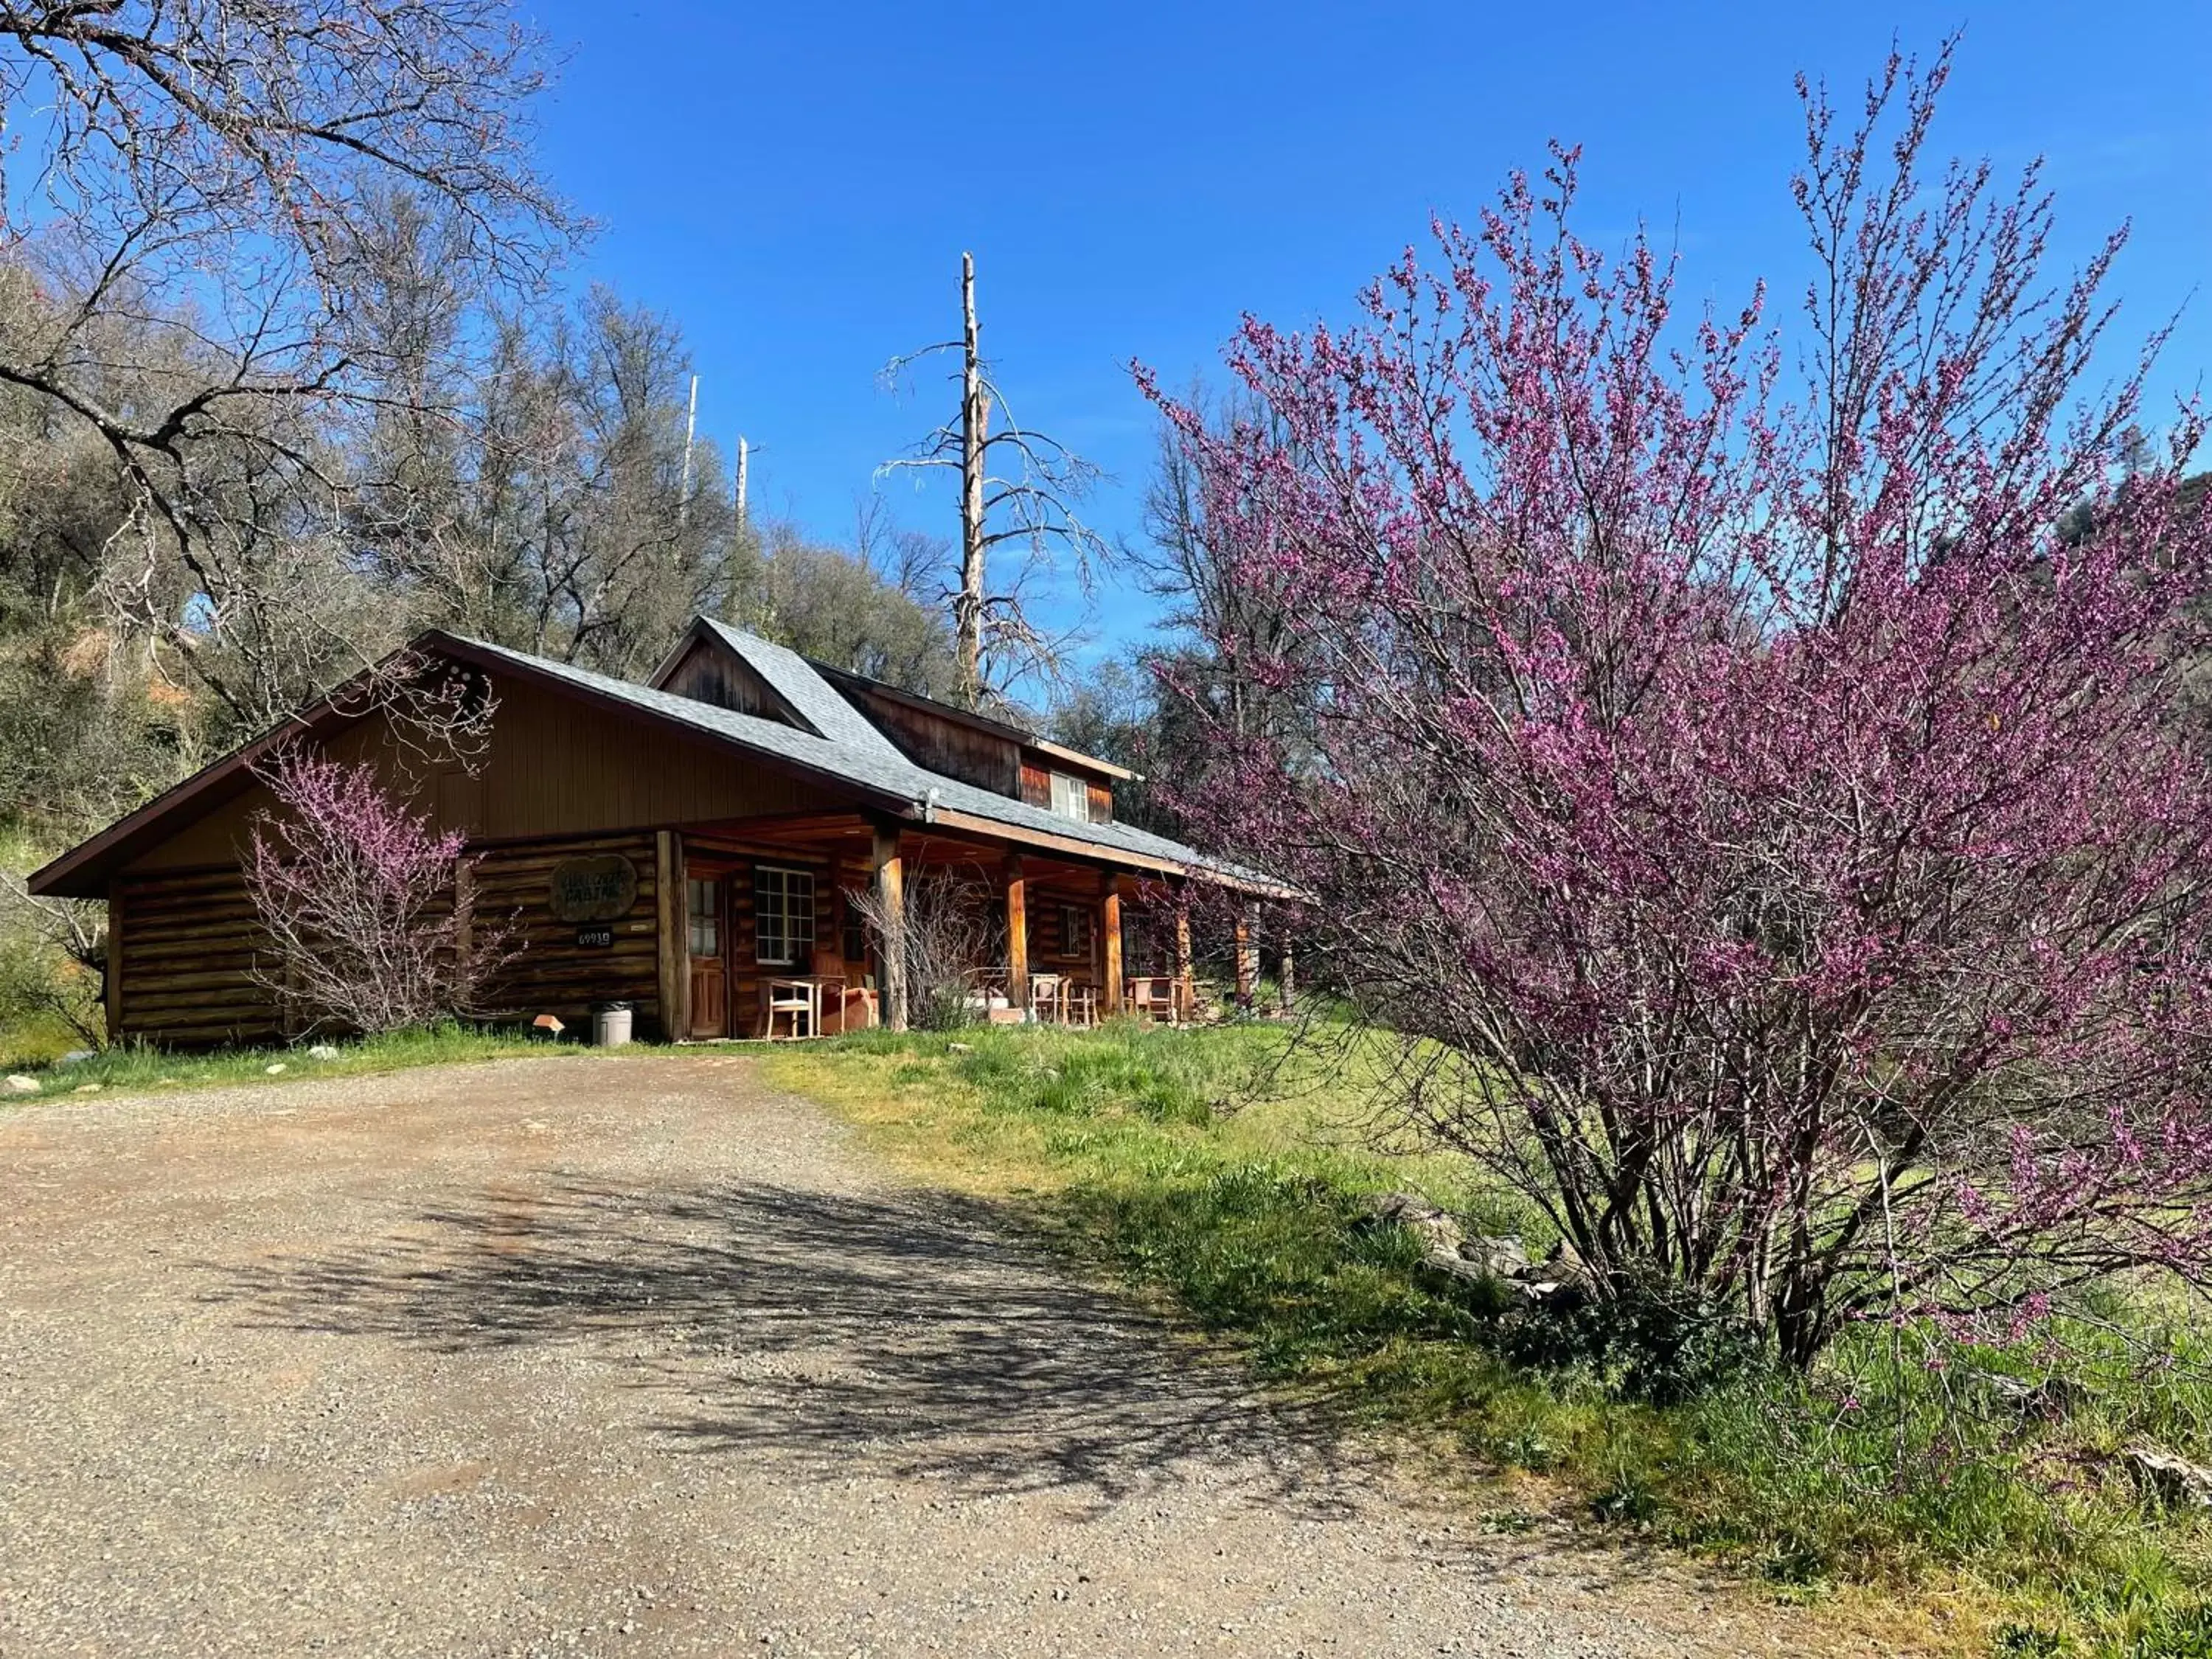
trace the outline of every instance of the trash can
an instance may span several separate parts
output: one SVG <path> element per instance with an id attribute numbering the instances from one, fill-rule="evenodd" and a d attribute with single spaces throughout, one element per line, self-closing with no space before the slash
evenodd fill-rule
<path id="1" fill-rule="evenodd" d="M 633 1004 L 625 1000 L 611 1000 L 592 1004 L 592 1045 L 603 1048 L 625 1047 L 632 1041 L 633 1022 Z"/>

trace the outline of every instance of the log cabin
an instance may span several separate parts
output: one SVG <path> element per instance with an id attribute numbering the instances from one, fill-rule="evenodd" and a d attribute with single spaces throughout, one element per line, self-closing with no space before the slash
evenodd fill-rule
<path id="1" fill-rule="evenodd" d="M 862 923 L 856 896 L 871 887 L 893 907 L 917 872 L 952 866 L 994 906 L 998 961 L 976 964 L 979 994 L 998 1017 L 1118 1012 L 1131 997 L 1188 1012 L 1190 948 L 1177 895 L 1193 880 L 1239 885 L 1256 879 L 1188 847 L 1114 820 L 1113 785 L 1133 774 L 1006 722 L 824 665 L 712 618 L 699 617 L 644 684 L 434 629 L 405 648 L 409 672 L 465 676 L 485 716 L 465 757 L 439 758 L 410 737 L 387 699 L 332 694 L 58 857 L 30 878 L 34 893 L 105 899 L 108 909 L 106 1014 L 112 1037 L 181 1048 L 264 1042 L 297 1036 L 301 1020 L 271 982 L 241 860 L 255 822 L 277 809 L 258 765 L 287 740 L 376 769 L 381 783 L 439 829 L 465 835 L 453 891 L 474 917 L 496 918 L 518 950 L 493 991 L 501 1010 L 580 1024 L 598 1003 L 629 1002 L 641 1031 L 672 1041 L 818 1032 L 906 1019 L 906 988 Z M 1168 970 L 1133 988 L 1125 943 L 1139 906 L 1158 906 Z M 811 1004 L 779 1027 L 777 1012 Z"/>

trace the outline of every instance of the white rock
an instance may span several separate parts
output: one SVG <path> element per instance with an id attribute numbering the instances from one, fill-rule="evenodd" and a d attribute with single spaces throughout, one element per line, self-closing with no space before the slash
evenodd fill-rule
<path id="1" fill-rule="evenodd" d="M 23 1074 L 10 1074 L 4 1079 L 4 1085 L 9 1091 L 17 1093 L 32 1093 L 40 1091 L 41 1085 L 37 1079 Z"/>
<path id="2" fill-rule="evenodd" d="M 341 1058 L 341 1051 L 333 1044 L 319 1043 L 312 1046 L 307 1051 L 308 1057 L 318 1061 L 333 1061 Z"/>
<path id="3" fill-rule="evenodd" d="M 103 1085 L 97 1083 L 88 1083 L 76 1087 L 71 1092 L 80 1095 L 88 1094 L 101 1091 Z"/>
<path id="4" fill-rule="evenodd" d="M 284 1062 L 276 1062 L 264 1067 L 264 1074 L 272 1076 L 281 1074 L 288 1069 Z"/>
<path id="5" fill-rule="evenodd" d="M 2166 1504 L 2191 1507 L 2212 1507 L 2212 1468 L 2193 1463 L 2154 1447 L 2138 1444 L 2124 1449 L 2120 1457 L 2154 1497 Z"/>
<path id="6" fill-rule="evenodd" d="M 62 1054 L 55 1063 L 64 1066 L 73 1065 L 94 1058 L 94 1051 L 79 1048 L 69 1051 Z"/>

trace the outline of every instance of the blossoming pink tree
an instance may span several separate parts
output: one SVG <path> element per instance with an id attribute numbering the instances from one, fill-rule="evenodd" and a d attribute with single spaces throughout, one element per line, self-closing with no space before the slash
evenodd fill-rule
<path id="1" fill-rule="evenodd" d="M 1798 318 L 1769 333 L 1759 295 L 1735 314 L 1680 316 L 1672 264 L 1641 238 L 1610 259 L 1571 229 L 1577 156 L 1559 150 L 1541 183 L 1517 176 L 1473 230 L 1440 223 L 1435 273 L 1407 258 L 1368 293 L 1358 327 L 1291 334 L 1249 320 L 1230 353 L 1257 414 L 1224 427 L 1164 398 L 1197 479 L 1212 552 L 1279 625 L 1207 641 L 1276 714 L 1255 731 L 1213 716 L 1212 763 L 1182 804 L 1225 848 L 1297 882 L 1314 899 L 1301 927 L 1360 1008 L 1409 1041 L 1402 1104 L 1416 1124 L 1497 1170 L 1553 1218 L 1605 1295 L 1654 1272 L 1721 1298 L 1803 1364 L 1851 1317 L 1917 1312 L 1985 1330 L 2033 1317 L 2069 1287 L 2148 1265 L 2201 1281 L 2212 1271 L 2212 913 L 2203 902 L 2212 781 L 2185 701 L 2209 517 L 2177 509 L 2177 477 L 2199 430 L 2184 410 L 2162 455 L 2142 457 L 2141 370 L 2099 392 L 2086 376 L 2111 314 L 2100 294 L 2117 238 L 2069 281 L 2045 280 L 2051 209 L 2033 170 L 2007 191 L 1980 165 L 1926 174 L 1926 140 L 1948 52 L 1924 73 L 1893 59 L 1854 125 L 1804 86 L 1808 143 L 1796 188 L 1816 263 Z"/>
<path id="2" fill-rule="evenodd" d="M 329 1027 L 366 1032 L 393 1030 L 478 1011 L 482 988 L 513 956 L 508 930 L 473 918 L 459 890 L 461 834 L 436 831 L 385 792 L 374 769 L 292 746 L 281 749 L 259 770 L 277 805 L 256 819 L 245 859 L 246 886 L 269 943 L 258 977 L 315 1029 Z"/>

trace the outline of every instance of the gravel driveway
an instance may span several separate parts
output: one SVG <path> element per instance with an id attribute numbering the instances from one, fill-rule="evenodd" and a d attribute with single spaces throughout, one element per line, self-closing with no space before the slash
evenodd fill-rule
<path id="1" fill-rule="evenodd" d="M 229 1091 L 81 1100 L 0 1113 L 0 1655 L 1702 1655 L 1807 1651 L 1796 1622 L 1660 1563 L 1538 1534 L 1501 1538 L 1255 1399 L 1237 1373 L 1002 1231 L 981 1206 L 898 1184 L 815 1108 L 768 1092 L 742 1056 L 520 1061 Z"/>

